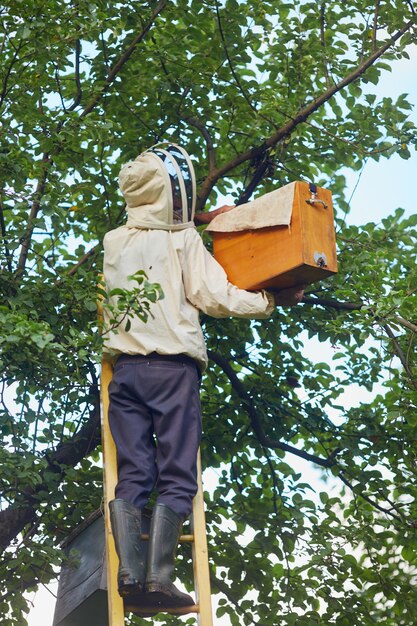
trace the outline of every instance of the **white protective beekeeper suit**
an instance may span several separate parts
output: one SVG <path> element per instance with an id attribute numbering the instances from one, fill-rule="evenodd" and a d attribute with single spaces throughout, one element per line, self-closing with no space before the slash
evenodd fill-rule
<path id="1" fill-rule="evenodd" d="M 161 285 L 165 297 L 152 304 L 146 323 L 134 316 L 127 331 L 124 324 L 108 335 L 104 350 L 117 359 L 109 389 L 109 423 L 117 449 L 118 475 L 115 497 L 109 504 L 112 530 L 119 559 L 118 585 L 120 594 L 126 598 L 139 596 L 142 604 L 154 607 L 175 607 L 193 604 L 193 599 L 176 588 L 172 582 L 175 550 L 183 519 L 189 515 L 197 488 L 196 456 L 201 437 L 201 409 L 199 399 L 199 374 L 207 365 L 206 348 L 199 320 L 199 310 L 215 317 L 235 316 L 248 318 L 269 316 L 275 307 L 274 298 L 265 292 L 251 293 L 239 289 L 229 283 L 224 271 L 205 248 L 193 222 L 195 201 L 195 177 L 188 154 L 177 145 L 153 147 L 125 166 L 120 173 L 120 187 L 127 204 L 128 218 L 126 225 L 107 233 L 104 240 L 104 276 L 107 290 L 131 288 L 128 277 L 143 269 L 150 281 Z M 158 495 L 152 513 L 147 556 L 145 560 L 141 538 L 142 513 L 154 489 Z M 105 308 L 105 322 L 109 323 L 109 315 Z"/>
<path id="2" fill-rule="evenodd" d="M 141 154 L 135 161 L 127 163 L 122 169 L 119 177 L 120 187 L 126 201 L 128 217 L 127 224 L 105 234 L 104 242 L 104 274 L 108 291 L 115 288 L 130 289 L 132 283 L 126 278 L 140 270 L 145 270 L 149 281 L 161 285 L 165 297 L 151 306 L 151 314 L 145 324 L 138 318 L 133 319 L 128 333 L 121 324 L 115 332 L 110 332 L 104 349 L 113 356 L 121 354 L 147 354 L 155 352 L 164 355 L 185 354 L 195 360 L 202 372 L 207 364 L 207 355 L 203 335 L 199 321 L 199 310 L 213 317 L 265 318 L 270 316 L 275 306 L 273 295 L 266 292 L 249 293 L 230 284 L 223 269 L 206 249 L 194 225 L 195 191 L 195 179 L 192 164 L 186 152 L 178 146 L 171 144 L 165 147 L 156 147 Z"/>

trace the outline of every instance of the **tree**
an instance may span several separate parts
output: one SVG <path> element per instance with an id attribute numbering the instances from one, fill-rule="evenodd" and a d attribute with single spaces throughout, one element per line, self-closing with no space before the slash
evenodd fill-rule
<path id="1" fill-rule="evenodd" d="M 96 324 L 96 284 L 101 267 L 103 234 L 123 222 L 124 210 L 115 180 L 122 164 L 159 140 L 177 140 L 194 156 L 199 184 L 198 210 L 208 210 L 222 193 L 243 201 L 294 180 L 307 179 L 332 189 L 338 210 L 339 276 L 310 287 L 299 308 L 278 310 L 267 322 L 204 319 L 211 362 L 202 390 L 205 421 L 203 464 L 219 471 L 218 488 L 207 500 L 213 590 L 224 594 L 219 613 L 228 613 L 232 624 L 336 624 L 412 626 L 417 608 L 416 577 L 416 472 L 415 439 L 417 387 L 415 350 L 417 282 L 415 216 L 405 219 L 400 209 L 379 226 L 345 227 L 343 218 L 349 207 L 344 195 L 346 167 L 359 171 L 366 159 L 383 159 L 396 152 L 407 159 L 416 140 L 416 128 L 407 118 L 411 106 L 405 96 L 378 99 L 368 91 L 394 59 L 407 57 L 407 48 L 415 39 L 416 18 L 412 2 L 371 0 L 319 2 L 236 0 L 134 2 L 34 1 L 9 0 L 2 9 L 2 62 L 0 72 L 1 141 L 0 168 L 1 289 L 4 296 L 0 306 L 2 383 L 0 421 L 3 444 L 1 451 L 0 575 L 5 584 L 0 603 L 5 625 L 24 624 L 25 602 L 20 594 L 52 578 L 60 557 L 58 541 L 101 502 L 98 368 L 101 341 Z M 384 388 L 370 403 L 346 408 L 339 399 L 352 383 L 371 390 L 378 381 Z M 330 487 L 316 494 L 292 465 L 299 457 L 321 472 Z M 334 347 L 331 362 L 313 363 L 302 351 L 307 335 Z M 227 532 L 219 530 L 224 517 L 231 521 Z M 161 623 L 176 623 L 173 617 L 160 616 Z M 183 565 L 184 580 L 191 575 Z"/>

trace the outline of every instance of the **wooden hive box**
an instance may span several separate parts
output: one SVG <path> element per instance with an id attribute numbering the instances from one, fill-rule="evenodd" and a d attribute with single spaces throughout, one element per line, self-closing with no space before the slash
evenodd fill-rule
<path id="1" fill-rule="evenodd" d="M 239 287 L 248 290 L 258 290 L 264 288 L 273 288 L 278 289 L 313 283 L 336 273 L 337 269 L 336 246 L 331 191 L 302 182 L 291 183 L 293 190 L 291 220 L 289 225 L 271 226 L 234 232 L 216 232 L 215 223 L 222 215 L 212 221 L 214 228 L 209 229 L 213 237 L 213 246 L 214 256 L 226 271 L 229 281 Z M 272 204 L 281 190 L 265 195 Z M 232 216 L 233 211 L 224 215 Z"/>
<path id="2" fill-rule="evenodd" d="M 105 554 L 105 531 L 103 514 L 101 510 L 97 510 L 85 520 L 61 543 L 65 556 L 59 579 L 57 598 L 52 626 L 111 626 L 108 613 L 107 584 L 107 568 Z M 144 509 L 142 520 L 142 530 L 143 534 L 149 534 L 151 513 L 148 509 Z M 148 545 L 145 541 L 144 549 L 147 553 Z M 125 612 L 131 609 L 125 604 Z"/>

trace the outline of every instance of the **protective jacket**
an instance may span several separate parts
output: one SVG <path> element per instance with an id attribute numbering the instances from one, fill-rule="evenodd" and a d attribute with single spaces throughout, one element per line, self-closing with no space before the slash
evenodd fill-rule
<path id="1" fill-rule="evenodd" d="M 123 324 L 109 333 L 104 348 L 111 356 L 158 353 L 162 355 L 175 355 L 184 354 L 194 359 L 203 371 L 207 364 L 207 354 L 203 335 L 199 320 L 199 310 L 213 317 L 267 318 L 275 308 L 273 296 L 265 292 L 252 293 L 240 289 L 228 282 L 225 272 L 207 250 L 194 226 L 195 180 L 192 164 L 186 152 L 178 146 L 171 144 L 165 148 L 157 147 L 145 152 L 122 168 L 119 178 L 120 187 L 127 204 L 128 219 L 126 224 L 106 234 L 104 240 L 104 277 L 108 291 L 117 288 L 132 289 L 128 277 L 140 270 L 145 270 L 149 281 L 160 284 L 165 297 L 151 305 L 151 313 L 145 323 L 135 316 L 127 332 Z"/>

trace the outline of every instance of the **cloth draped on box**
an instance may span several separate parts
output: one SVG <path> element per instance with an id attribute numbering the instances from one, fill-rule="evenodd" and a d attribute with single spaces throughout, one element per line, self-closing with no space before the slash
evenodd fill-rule
<path id="1" fill-rule="evenodd" d="M 277 226 L 289 226 L 291 221 L 296 183 L 294 182 L 283 187 L 266 194 L 248 203 L 238 206 L 232 211 L 221 214 L 212 220 L 206 230 L 209 232 L 233 232 Z"/>

